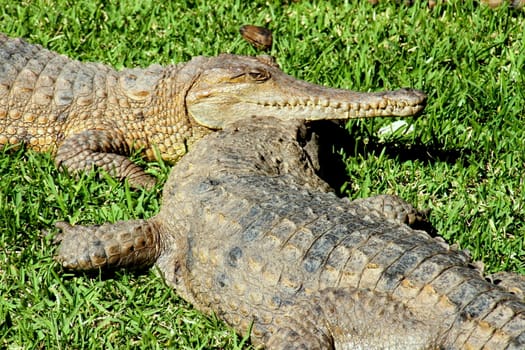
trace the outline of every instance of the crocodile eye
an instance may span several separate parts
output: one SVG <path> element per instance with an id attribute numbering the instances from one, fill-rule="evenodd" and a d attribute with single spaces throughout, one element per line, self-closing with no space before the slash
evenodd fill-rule
<path id="1" fill-rule="evenodd" d="M 267 80 L 271 77 L 271 75 L 268 71 L 259 69 L 254 69 L 250 71 L 247 74 L 251 79 L 257 82 L 263 82 Z"/>

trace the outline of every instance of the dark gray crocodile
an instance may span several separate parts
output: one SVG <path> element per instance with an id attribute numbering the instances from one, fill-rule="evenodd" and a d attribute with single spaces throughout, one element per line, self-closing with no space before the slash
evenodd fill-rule
<path id="1" fill-rule="evenodd" d="M 525 349 L 525 304 L 521 297 L 509 291 L 522 291 L 525 285 L 524 276 L 512 275 L 515 281 L 501 273 L 493 283 L 486 280 L 467 254 L 422 231 L 415 230 L 406 225 L 418 218 L 418 211 L 397 197 L 384 195 L 353 201 L 341 199 L 326 191 L 328 187 L 314 172 L 310 153 L 304 150 L 300 122 L 279 120 L 268 117 L 256 117 L 224 125 L 224 130 L 206 136 L 175 166 L 164 189 L 163 205 L 158 215 L 148 220 L 135 220 L 97 226 L 72 226 L 63 222 L 56 225 L 63 230 L 57 259 L 67 269 L 85 270 L 156 265 L 179 295 L 204 312 L 216 314 L 243 335 L 250 330 L 253 344 L 277 349 Z M 511 283 L 497 285 L 502 279 Z"/>
<path id="2" fill-rule="evenodd" d="M 97 63 L 82 63 L 18 39 L 12 39 L 0 33 L 0 145 L 24 143 L 38 151 L 50 150 L 56 153 L 56 163 L 72 171 L 87 170 L 97 166 L 120 178 L 128 178 L 131 185 L 149 187 L 155 183 L 154 179 L 126 157 L 134 150 L 142 150 L 147 159 L 155 159 L 157 148 L 161 158 L 169 162 L 177 161 L 194 142 L 213 130 L 220 129 L 226 122 L 255 115 L 266 115 L 285 119 L 344 119 L 361 117 L 414 115 L 424 107 L 426 96 L 421 92 L 405 89 L 390 92 L 362 93 L 325 87 L 298 80 L 282 72 L 270 56 L 253 57 L 224 54 L 214 57 L 196 57 L 188 62 L 164 67 L 153 65 L 144 69 L 125 69 L 119 72 L 105 65 Z"/>

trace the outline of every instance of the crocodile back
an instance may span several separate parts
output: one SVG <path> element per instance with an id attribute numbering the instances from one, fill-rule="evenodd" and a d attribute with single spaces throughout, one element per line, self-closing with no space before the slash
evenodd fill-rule
<path id="1" fill-rule="evenodd" d="M 109 66 L 99 63 L 77 61 L 17 38 L 10 38 L 0 33 L 0 145 L 24 143 L 38 151 L 50 150 L 55 151 L 66 138 L 90 129 L 117 135 L 125 141 L 127 148 L 142 149 L 149 159 L 155 159 L 153 145 L 157 145 L 163 159 L 170 161 L 177 159 L 187 151 L 187 142 L 202 135 L 192 135 L 192 126 L 183 112 L 182 102 L 173 97 L 177 92 L 177 73 L 180 67 L 175 65 L 164 67 L 155 64 L 145 68 L 124 69 L 118 72 Z"/>
<path id="2" fill-rule="evenodd" d="M 73 121 L 79 126 L 83 124 L 81 120 L 87 120 L 96 116 L 107 95 L 107 79 L 115 76 L 115 72 L 105 65 L 93 63 L 85 64 L 47 50 L 37 45 L 31 45 L 21 39 L 12 39 L 0 33 L 0 144 L 13 144 L 26 143 L 32 148 L 38 150 L 54 149 L 59 141 L 64 138 L 69 131 L 68 125 Z"/>
<path id="3" fill-rule="evenodd" d="M 181 230 L 187 239 L 186 274 L 184 286 L 177 286 L 177 281 L 172 280 L 183 296 L 197 305 L 200 309 L 213 311 L 238 329 L 247 330 L 255 318 L 254 333 L 262 336 L 276 332 L 274 320 L 295 305 L 307 310 L 328 291 L 347 290 L 368 290 L 385 296 L 415 313 L 418 320 L 433 326 L 433 338 L 453 348 L 464 343 L 471 334 L 482 334 L 480 341 L 487 342 L 502 324 L 513 324 L 502 344 L 525 331 L 525 305 L 513 295 L 486 281 L 472 265 L 468 255 L 427 234 L 386 218 L 379 213 L 320 190 L 310 167 L 294 138 L 293 126 L 281 127 L 258 118 L 254 126 L 237 132 L 229 130 L 208 137 L 207 142 L 199 144 L 176 168 L 164 191 L 165 203 L 159 217 Z M 344 304 L 339 306 L 343 314 L 350 314 Z"/>

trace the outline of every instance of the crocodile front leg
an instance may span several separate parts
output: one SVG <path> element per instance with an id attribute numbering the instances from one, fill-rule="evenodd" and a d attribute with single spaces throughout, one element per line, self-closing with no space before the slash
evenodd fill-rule
<path id="1" fill-rule="evenodd" d="M 132 187 L 151 189 L 156 183 L 155 179 L 151 176 L 146 174 L 143 169 L 138 166 L 128 159 L 124 154 L 129 154 L 130 150 L 123 136 L 119 133 L 115 131 L 91 130 L 88 130 L 72 135 L 65 139 L 58 148 L 55 160 L 57 166 L 61 166 L 74 173 L 91 170 L 95 167 L 99 168 L 120 179 L 128 179 L 129 183 Z"/>
<path id="2" fill-rule="evenodd" d="M 63 231 L 55 240 L 60 243 L 56 259 L 67 269 L 82 270 L 95 270 L 99 268 L 134 267 L 147 267 L 152 266 L 158 257 L 161 249 L 159 231 L 154 221 L 132 220 L 110 224 L 87 226 L 73 226 L 64 222 L 57 222 L 55 226 Z"/>

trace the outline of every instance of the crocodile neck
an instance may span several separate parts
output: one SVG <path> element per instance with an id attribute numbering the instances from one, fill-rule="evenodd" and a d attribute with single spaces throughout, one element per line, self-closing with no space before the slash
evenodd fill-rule
<path id="1" fill-rule="evenodd" d="M 188 116 L 185 104 L 185 96 L 191 85 L 194 78 L 183 70 L 188 63 L 181 63 L 163 67 L 161 75 L 149 99 L 142 104 L 131 109 L 135 126 L 126 125 L 123 129 L 127 130 L 131 148 L 142 148 L 147 159 L 152 160 L 157 158 L 156 153 L 165 161 L 174 162 L 184 155 L 192 144 L 212 131 L 196 123 Z M 148 69 L 155 66 L 151 66 L 141 72 L 147 74 Z"/>

